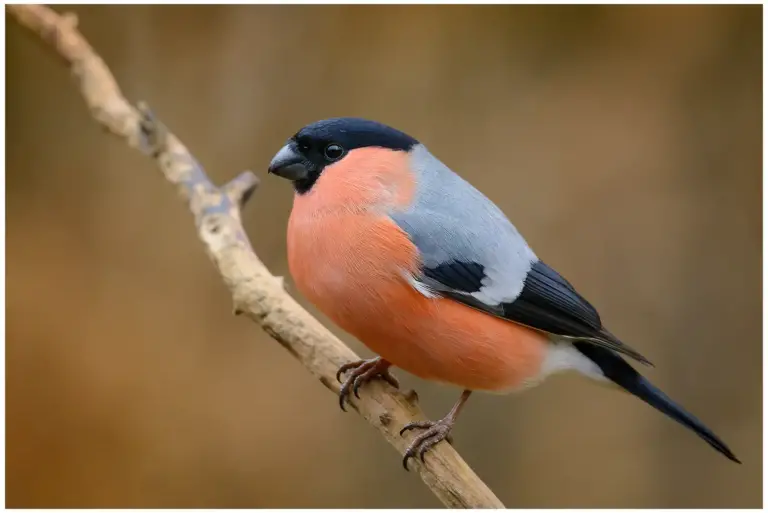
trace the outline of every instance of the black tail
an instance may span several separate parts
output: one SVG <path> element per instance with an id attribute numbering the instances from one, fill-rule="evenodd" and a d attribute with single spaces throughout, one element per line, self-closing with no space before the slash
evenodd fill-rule
<path id="1" fill-rule="evenodd" d="M 598 365 L 606 377 L 624 389 L 693 431 L 719 452 L 734 462 L 741 463 L 726 445 L 710 430 L 699 420 L 676 403 L 642 376 L 630 365 L 619 356 L 607 349 L 584 342 L 575 342 L 574 346 L 584 355 Z"/>

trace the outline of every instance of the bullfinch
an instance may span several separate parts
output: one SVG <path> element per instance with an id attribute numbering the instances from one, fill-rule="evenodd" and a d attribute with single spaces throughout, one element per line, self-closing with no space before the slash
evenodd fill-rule
<path id="1" fill-rule="evenodd" d="M 447 438 L 461 410 L 473 391 L 505 393 L 522 391 L 561 371 L 575 371 L 599 382 L 616 385 L 693 431 L 729 459 L 741 463 L 726 445 L 710 429 L 644 378 L 625 358 L 650 365 L 647 359 L 607 330 L 595 308 L 559 273 L 539 259 L 512 223 L 493 202 L 431 154 L 425 146 L 407 134 L 380 123 L 358 118 L 335 118 L 315 122 L 300 129 L 275 155 L 267 171 L 292 182 L 295 193 L 287 231 L 288 264 L 298 290 L 325 315 L 379 356 L 342 365 L 336 378 L 348 373 L 340 392 L 340 406 L 367 381 L 377 377 L 399 386 L 390 369 L 395 366 L 421 378 L 458 386 L 464 391 L 449 413 L 441 420 L 405 424 L 401 431 L 421 430 L 404 453 L 403 464 L 407 470 L 409 457 L 423 457 L 430 447 Z"/>

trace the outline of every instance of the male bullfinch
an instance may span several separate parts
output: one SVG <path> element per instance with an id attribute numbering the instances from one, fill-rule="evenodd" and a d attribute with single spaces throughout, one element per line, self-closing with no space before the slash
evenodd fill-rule
<path id="1" fill-rule="evenodd" d="M 380 356 L 343 365 L 336 376 L 350 372 L 340 391 L 340 405 L 366 381 L 377 377 L 399 386 L 389 371 L 392 365 L 425 379 L 462 387 L 461 398 L 442 420 L 407 424 L 402 430 L 423 429 L 404 453 L 403 465 L 418 454 L 423 461 L 426 450 L 447 437 L 471 391 L 514 392 L 536 385 L 552 373 L 573 370 L 601 382 L 615 384 L 687 427 L 728 458 L 740 463 L 730 449 L 706 426 L 642 377 L 623 357 L 650 364 L 647 359 L 612 334 L 604 327 L 597 310 L 563 277 L 538 258 L 514 226 L 494 203 L 447 167 L 413 137 L 378 122 L 355 118 L 334 118 L 309 124 L 296 133 L 271 161 L 269 172 L 292 181 L 295 192 L 287 233 L 289 269 L 300 292 L 333 321 Z"/>

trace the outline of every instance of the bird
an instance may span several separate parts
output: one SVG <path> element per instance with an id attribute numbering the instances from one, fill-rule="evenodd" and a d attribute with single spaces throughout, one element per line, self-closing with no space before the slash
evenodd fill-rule
<path id="1" fill-rule="evenodd" d="M 688 428 L 731 461 L 742 463 L 723 441 L 699 420 L 645 378 L 628 360 L 651 367 L 651 361 L 607 330 L 597 310 L 557 271 L 542 261 L 499 207 L 430 152 L 426 145 L 404 132 L 377 121 L 354 117 L 336 117 L 308 123 L 288 139 L 272 158 L 267 172 L 291 182 L 295 193 L 287 227 L 288 268 L 299 292 L 341 329 L 358 339 L 377 356 L 344 364 L 338 369 L 337 380 L 346 375 L 338 396 L 341 409 L 364 384 L 379 378 L 398 388 L 400 382 L 389 372 L 395 367 L 423 379 L 457 387 L 463 391 L 452 409 L 441 420 L 409 422 L 399 432 L 419 431 L 405 451 L 401 462 L 407 471 L 409 459 L 419 457 L 423 463 L 429 450 L 442 440 L 452 441 L 451 431 L 471 393 L 511 394 L 528 390 L 555 374 L 570 371 L 629 393 Z"/>

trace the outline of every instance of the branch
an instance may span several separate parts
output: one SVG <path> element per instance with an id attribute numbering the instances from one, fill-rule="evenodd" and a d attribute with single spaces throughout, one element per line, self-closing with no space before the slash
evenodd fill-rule
<path id="1" fill-rule="evenodd" d="M 125 140 L 129 146 L 146 154 L 155 160 L 167 181 L 175 186 L 193 214 L 200 240 L 232 295 L 235 313 L 247 315 L 286 349 L 327 388 L 338 394 L 340 385 L 335 378 L 336 370 L 343 364 L 359 358 L 284 291 L 281 278 L 273 276 L 253 251 L 240 219 L 240 210 L 259 184 L 259 179 L 247 170 L 221 188 L 215 186 L 186 147 L 157 120 L 146 105 L 132 106 L 123 96 L 116 81 L 106 65 L 76 28 L 77 18 L 72 14 L 59 15 L 49 8 L 38 5 L 10 5 L 6 8 L 20 24 L 38 35 L 64 59 L 78 80 L 82 95 L 94 119 L 110 132 Z M 504 508 L 502 504 L 448 443 L 437 444 L 428 455 L 426 464 L 412 460 L 411 464 L 434 494 L 448 507 L 475 508 Z M 399 436 L 399 429 L 408 422 L 425 418 L 416 404 L 417 398 L 414 392 L 406 396 L 382 381 L 376 380 L 366 385 L 359 400 L 353 400 L 352 406 L 402 454 L 410 438 Z"/>

